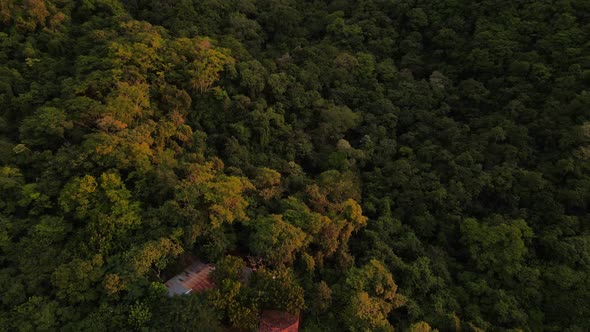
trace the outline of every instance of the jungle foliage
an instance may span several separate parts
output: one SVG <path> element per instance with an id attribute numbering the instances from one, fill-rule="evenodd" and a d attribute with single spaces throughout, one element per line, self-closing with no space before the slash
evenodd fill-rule
<path id="1" fill-rule="evenodd" d="M 528 1 L 318 0 L 0 0 L 0 331 L 189 331 L 256 330 L 261 310 L 269 308 L 302 313 L 302 331 L 586 331 L 590 329 L 590 4 L 587 0 Z M 168 298 L 163 283 L 179 271 L 179 261 L 188 254 L 216 264 L 216 289 L 202 294 Z M 261 263 L 246 283 L 240 274 L 248 256 Z"/>

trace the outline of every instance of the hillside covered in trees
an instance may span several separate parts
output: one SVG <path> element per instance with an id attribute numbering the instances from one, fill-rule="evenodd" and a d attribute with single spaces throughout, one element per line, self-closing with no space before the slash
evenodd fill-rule
<path id="1" fill-rule="evenodd" d="M 330 0 L 0 0 L 0 331 L 255 331 L 263 309 L 278 309 L 301 315 L 300 331 L 589 331 L 590 319 L 590 0 L 520 1 Z M 214 264 L 215 289 L 198 294 L 167 297 L 164 282 L 182 270 L 183 257 L 195 257 Z M 246 283 L 239 274 L 252 259 L 259 265 Z"/>

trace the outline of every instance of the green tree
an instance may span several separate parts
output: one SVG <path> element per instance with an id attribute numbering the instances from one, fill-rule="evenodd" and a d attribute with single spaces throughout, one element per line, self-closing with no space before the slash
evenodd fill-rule
<path id="1" fill-rule="evenodd" d="M 24 119 L 19 129 L 21 142 L 31 147 L 50 148 L 55 148 L 60 143 L 65 141 L 65 133 L 67 129 L 72 129 L 73 125 L 71 121 L 68 121 L 66 114 L 63 110 L 53 107 L 42 107 L 32 115 Z"/>
<path id="2" fill-rule="evenodd" d="M 309 236 L 300 229 L 283 220 L 282 215 L 270 215 L 272 216 L 262 217 L 252 221 L 253 232 L 249 241 L 252 252 L 262 257 L 273 265 L 290 264 L 295 260 L 296 254 L 303 251 L 309 242 Z"/>
<path id="3" fill-rule="evenodd" d="M 462 241 L 466 246 L 469 256 L 476 268 L 482 271 L 492 271 L 496 273 L 501 277 L 505 274 L 511 276 L 521 271 L 522 264 L 527 252 L 526 242 L 533 236 L 532 230 L 528 226 L 524 220 L 517 220 L 493 226 L 489 226 L 474 219 L 465 219 L 461 225 Z"/>

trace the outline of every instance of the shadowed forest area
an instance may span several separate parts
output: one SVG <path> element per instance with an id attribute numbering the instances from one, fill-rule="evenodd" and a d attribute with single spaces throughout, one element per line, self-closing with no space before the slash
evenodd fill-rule
<path id="1" fill-rule="evenodd" d="M 262 310 L 277 309 L 301 316 L 300 331 L 474 331 L 589 331 L 590 323 L 590 0 L 519 1 L 391 0 L 0 0 L 0 331 L 257 331 Z M 185 257 L 197 257 L 216 266 L 212 275 L 216 288 L 196 294 L 168 297 L 164 282 L 182 270 Z M 239 273 L 254 260 L 258 263 L 247 282 Z"/>

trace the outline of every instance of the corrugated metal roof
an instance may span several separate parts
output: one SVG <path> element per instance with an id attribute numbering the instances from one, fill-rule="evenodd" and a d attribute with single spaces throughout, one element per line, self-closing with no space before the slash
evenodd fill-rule
<path id="1" fill-rule="evenodd" d="M 172 278 L 165 283 L 168 289 L 168 295 L 170 296 L 187 294 L 191 292 L 200 292 L 214 288 L 215 284 L 208 274 L 216 268 L 210 264 L 205 264 L 199 261 L 197 261 L 188 267 L 180 274 Z"/>

